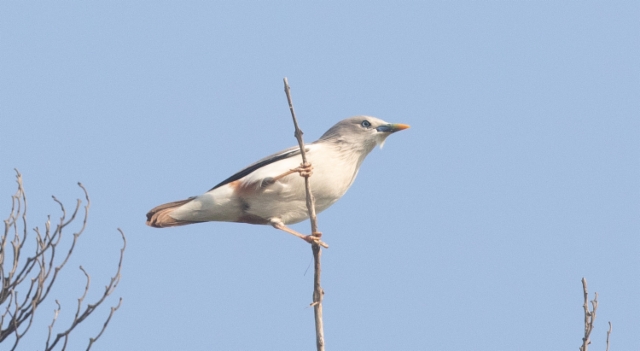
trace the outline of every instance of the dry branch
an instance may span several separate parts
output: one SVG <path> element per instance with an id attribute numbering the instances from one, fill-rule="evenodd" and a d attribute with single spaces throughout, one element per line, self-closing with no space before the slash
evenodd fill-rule
<path id="1" fill-rule="evenodd" d="M 612 326 L 611 322 L 608 322 L 609 326 L 609 328 L 607 332 L 606 343 L 606 351 L 609 351 L 610 343 L 610 335 L 612 331 Z"/>
<path id="2" fill-rule="evenodd" d="M 590 339 L 590 335 L 593 328 L 593 324 L 595 320 L 598 303 L 597 300 L 597 291 L 595 294 L 595 298 L 591 301 L 592 305 L 592 310 L 589 309 L 588 291 L 586 279 L 583 276 L 582 280 L 584 301 L 583 303 L 584 315 L 584 335 L 582 339 L 583 342 L 581 348 L 580 346 L 580 351 L 588 351 L 588 347 L 591 342 Z"/>
<path id="3" fill-rule="evenodd" d="M 321 248 L 319 244 L 315 243 L 311 245 L 314 258 L 314 284 L 313 301 L 311 304 L 314 308 L 316 336 L 316 345 L 318 351 L 325 351 L 324 342 L 323 322 L 322 301 L 324 292 L 320 285 L 321 271 Z M 298 142 L 301 152 L 303 166 L 309 166 L 306 156 L 306 152 L 301 130 L 298 125 L 294 109 L 287 78 L 285 76 L 284 81 L 284 87 L 293 121 L 295 131 L 294 135 Z M 311 226 L 311 231 L 313 235 L 319 238 L 321 234 L 318 230 L 316 213 L 315 208 L 315 200 L 311 191 L 309 176 L 304 177 L 306 193 L 306 204 L 308 209 Z"/>
<path id="4" fill-rule="evenodd" d="M 4 233 L 0 239 L 0 343 L 13 341 L 10 350 L 15 350 L 30 328 L 38 308 L 48 296 L 60 273 L 73 253 L 79 238 L 86 228 L 90 201 L 87 191 L 82 184 L 77 183 L 84 193 L 86 201 L 80 229 L 73 234 L 72 241 L 67 251 L 60 246 L 65 228 L 75 220 L 83 202 L 78 200 L 74 210 L 69 218 L 64 205 L 56 197 L 52 199 L 60 206 L 61 216 L 57 224 L 52 226 L 50 216 L 45 224 L 44 233 L 38 227 L 34 228 L 35 236 L 35 252 L 29 253 L 25 244 L 28 238 L 27 211 L 27 200 L 23 186 L 21 175 L 16 169 L 18 189 L 12 197 L 12 207 L 9 217 L 4 221 L 5 227 Z M 79 299 L 75 314 L 69 326 L 63 331 L 54 335 L 54 326 L 60 314 L 61 304 L 55 300 L 57 306 L 51 323 L 48 327 L 48 333 L 45 343 L 45 350 L 52 350 L 57 346 L 64 351 L 66 347 L 71 333 L 75 327 L 91 315 L 114 290 L 119 282 L 123 256 L 126 245 L 126 239 L 123 232 L 119 229 L 123 243 L 116 272 L 110 281 L 101 297 L 94 303 L 83 306 L 90 284 L 90 275 L 80 266 L 87 281 L 84 292 Z M 103 332 L 113 313 L 120 306 L 119 302 L 117 307 L 113 307 L 103 327 L 95 338 L 90 339 L 88 350 Z M 7 253 L 7 247 L 10 243 L 12 252 Z"/>
<path id="5" fill-rule="evenodd" d="M 590 301 L 592 306 L 590 310 L 589 306 L 587 280 L 583 277 L 582 279 L 583 291 L 584 301 L 583 299 L 584 321 L 584 335 L 582 339 L 582 344 L 579 351 L 588 351 L 588 348 L 591 343 L 590 336 L 592 331 L 594 327 L 594 323 L 596 318 L 596 314 L 598 306 L 598 294 L 596 291 L 594 299 Z M 609 329 L 607 333 L 606 346 L 606 350 L 609 351 L 609 341 L 612 328 L 611 322 L 609 322 Z"/>

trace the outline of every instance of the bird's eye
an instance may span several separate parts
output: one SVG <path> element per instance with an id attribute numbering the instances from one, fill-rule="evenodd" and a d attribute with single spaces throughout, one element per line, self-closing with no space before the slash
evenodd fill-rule
<path id="1" fill-rule="evenodd" d="M 371 127 L 371 123 L 367 120 L 363 120 L 361 123 L 361 126 L 365 128 L 369 128 Z"/>

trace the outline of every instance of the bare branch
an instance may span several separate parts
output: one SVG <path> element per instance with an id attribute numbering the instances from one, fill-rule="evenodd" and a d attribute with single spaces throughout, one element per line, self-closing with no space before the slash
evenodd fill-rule
<path id="1" fill-rule="evenodd" d="M 303 134 L 298 125 L 290 92 L 290 88 L 286 76 L 284 79 L 285 91 L 293 121 L 295 131 L 294 134 L 298 142 L 304 167 L 309 165 L 307 159 L 303 138 Z M 304 177 L 306 192 L 306 204 L 308 209 L 311 225 L 312 234 L 315 235 L 318 233 L 316 212 L 315 209 L 315 199 L 311 191 L 309 177 Z"/>
<path id="2" fill-rule="evenodd" d="M 584 335 L 582 339 L 582 344 L 579 351 L 588 351 L 588 347 L 591 342 L 590 339 L 590 335 L 592 331 L 594 326 L 593 324 L 596 317 L 596 313 L 598 305 L 597 297 L 598 295 L 596 291 L 595 295 L 595 299 L 591 301 L 592 307 L 591 312 L 589 309 L 588 291 L 587 282 L 583 276 L 582 280 L 584 301 L 583 300 L 584 318 Z"/>
<path id="3" fill-rule="evenodd" d="M 316 332 L 316 345 L 318 351 L 324 351 L 323 313 L 322 308 L 322 301 L 324 292 L 320 285 L 321 271 L 321 247 L 318 243 L 311 244 L 314 258 L 314 284 L 313 301 L 311 305 L 314 307 L 314 311 Z M 287 97 L 290 110 L 292 117 L 295 130 L 294 135 L 298 142 L 303 163 L 303 166 L 310 166 L 306 157 L 306 152 L 302 135 L 304 134 L 299 128 L 294 109 L 287 78 L 285 76 L 284 81 L 284 89 Z M 306 193 L 306 204 L 308 209 L 311 226 L 311 231 L 313 235 L 319 238 L 321 234 L 318 230 L 316 213 L 315 208 L 315 200 L 311 190 L 309 176 L 304 177 Z"/>
<path id="4" fill-rule="evenodd" d="M 27 253 L 25 244 L 28 237 L 26 214 L 27 210 L 27 200 L 23 186 L 21 174 L 16 170 L 18 189 L 12 197 L 11 212 L 5 222 L 5 228 L 0 240 L 0 343 L 10 339 L 13 343 L 11 350 L 15 350 L 30 329 L 38 308 L 48 295 L 62 270 L 72 254 L 80 236 L 86 228 L 90 203 L 88 193 L 82 184 L 77 183 L 84 193 L 86 201 L 81 227 L 72 237 L 69 249 L 60 257 L 56 254 L 62 247 L 63 230 L 75 221 L 82 204 L 81 200 L 77 201 L 75 208 L 68 218 L 64 204 L 55 197 L 52 199 L 60 206 L 61 216 L 55 227 L 51 225 L 50 216 L 46 221 L 43 233 L 38 227 L 34 228 L 35 236 L 35 248 L 31 254 Z M 83 306 L 90 286 L 90 275 L 80 266 L 87 280 L 84 292 L 78 300 L 77 309 L 69 327 L 52 339 L 54 328 L 61 311 L 61 305 L 56 299 L 53 319 L 48 327 L 48 333 L 45 343 L 45 350 L 52 350 L 58 345 L 63 351 L 66 347 L 72 330 L 86 319 L 115 289 L 119 281 L 126 241 L 124 233 L 118 229 L 124 241 L 115 275 L 111 278 L 102 295 L 96 303 Z M 91 346 L 104 332 L 114 313 L 121 304 L 121 299 L 117 306 L 113 307 L 97 337 L 89 339 Z M 11 244 L 11 252 L 7 252 L 7 244 Z"/>
<path id="5" fill-rule="evenodd" d="M 99 300 L 93 304 L 87 304 L 87 305 L 82 313 L 80 313 L 82 305 L 89 289 L 90 281 L 90 277 L 82 267 L 80 267 L 86 277 L 87 281 L 83 295 L 78 300 L 78 305 L 74 319 L 68 329 L 63 332 L 58 334 L 51 345 L 44 349 L 47 351 L 52 350 L 61 338 L 64 338 L 65 345 L 69 335 L 77 325 L 83 322 L 86 318 L 90 316 L 93 311 L 100 306 L 103 302 L 115 289 L 120 280 L 123 257 L 126 246 L 126 238 L 122 230 L 118 228 L 123 240 L 123 246 L 120 251 L 120 258 L 116 273 L 111 278 L 109 284 L 106 286 L 103 294 Z M 89 349 L 94 342 L 101 336 L 109 322 L 114 312 L 120 307 L 122 300 L 120 297 L 120 301 L 116 307 L 112 307 L 109 315 L 100 332 L 96 338 L 90 338 Z"/>
<path id="6" fill-rule="evenodd" d="M 612 330 L 612 326 L 611 322 L 608 322 L 609 326 L 609 328 L 607 332 L 606 345 L 606 351 L 609 351 L 610 343 L 610 337 Z"/>
<path id="7" fill-rule="evenodd" d="M 92 348 L 93 343 L 97 341 L 103 333 L 108 325 L 115 311 L 120 307 L 122 302 L 122 298 L 120 298 L 118 303 L 115 307 L 111 307 L 110 313 L 102 328 L 98 334 L 95 338 L 90 338 L 90 341 L 86 350 L 88 351 Z"/>
<path id="8" fill-rule="evenodd" d="M 48 327 L 48 334 L 47 339 L 45 344 L 47 349 L 49 346 L 49 344 L 53 327 L 59 315 L 61 308 L 60 304 L 58 300 L 55 300 L 57 307 L 54 311 L 54 316 L 51 323 Z"/>

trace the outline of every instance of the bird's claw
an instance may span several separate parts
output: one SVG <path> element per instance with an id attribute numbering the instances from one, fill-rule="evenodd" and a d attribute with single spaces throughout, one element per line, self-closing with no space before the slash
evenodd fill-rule
<path id="1" fill-rule="evenodd" d="M 297 172 L 303 177 L 307 178 L 311 176 L 313 172 L 313 166 L 309 163 L 303 163 L 298 167 L 294 169 L 291 169 L 292 172 Z"/>
<path id="2" fill-rule="evenodd" d="M 318 232 L 311 235 L 307 235 L 303 237 L 303 241 L 304 240 L 311 244 L 315 244 L 321 246 L 325 248 L 326 248 L 330 247 L 325 243 L 320 240 L 321 235 L 322 234 Z"/>

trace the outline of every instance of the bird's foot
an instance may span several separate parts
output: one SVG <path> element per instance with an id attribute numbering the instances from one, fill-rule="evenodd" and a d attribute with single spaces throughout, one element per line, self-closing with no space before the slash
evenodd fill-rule
<path id="1" fill-rule="evenodd" d="M 330 247 L 325 243 L 321 241 L 321 237 L 322 233 L 318 232 L 315 233 L 301 238 L 311 244 L 315 244 L 321 246 L 325 248 L 326 248 Z"/>
<path id="2" fill-rule="evenodd" d="M 291 169 L 291 172 L 297 172 L 303 177 L 307 178 L 311 176 L 313 172 L 313 168 L 312 164 L 307 162 L 308 163 L 303 163 L 298 167 L 294 169 Z"/>
<path id="3" fill-rule="evenodd" d="M 298 232 L 284 225 L 281 220 L 276 218 L 272 218 L 271 221 L 271 225 L 275 228 L 286 232 L 304 240 L 312 245 L 315 244 L 326 248 L 330 247 L 328 245 L 320 240 L 322 233 L 320 232 L 315 232 L 311 235 L 305 235 Z"/>

